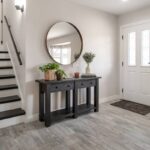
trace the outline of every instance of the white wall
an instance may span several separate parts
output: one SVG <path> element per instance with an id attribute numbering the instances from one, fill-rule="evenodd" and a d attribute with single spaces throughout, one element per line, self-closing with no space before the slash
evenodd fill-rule
<path id="1" fill-rule="evenodd" d="M 124 15 L 119 16 L 119 24 L 120 26 L 133 23 L 147 21 L 148 20 L 149 22 L 150 18 L 150 7 L 148 7 L 134 12 L 128 13 Z"/>
<path id="2" fill-rule="evenodd" d="M 2 33 L 2 29 L 1 31 L 2 24 L 0 24 L 0 41 L 2 41 L 2 35 L 1 37 Z M 0 20 L 2 20 L 1 14 L 2 16 L 1 12 L 1 8 L 2 2 L 0 5 Z M 0 45 L 0 49 L 2 47 L 1 43 Z"/>
<path id="3" fill-rule="evenodd" d="M 80 31 L 83 38 L 84 45 L 82 54 L 87 51 L 91 51 L 97 55 L 94 61 L 91 65 L 91 69 L 93 73 L 103 77 L 100 81 L 100 98 L 105 98 L 113 96 L 118 94 L 118 44 L 117 40 L 118 30 L 117 17 L 113 15 L 82 6 L 70 3 L 65 0 L 44 0 L 44 2 L 41 0 L 26 0 L 26 4 L 25 6 L 26 10 L 23 14 L 15 9 L 14 4 L 14 0 L 6 1 L 5 11 L 12 27 L 13 33 L 16 39 L 20 51 L 21 49 L 24 65 L 21 72 L 18 68 L 19 74 L 19 78 L 24 92 L 24 96 L 26 108 L 26 112 L 29 119 L 33 114 L 38 113 L 38 85 L 35 81 L 36 79 L 43 78 L 43 75 L 38 69 L 39 66 L 46 63 L 51 62 L 51 60 L 46 51 L 45 42 L 46 35 L 48 31 L 50 26 L 59 21 L 67 21 L 73 23 Z M 72 74 L 76 71 L 80 71 L 80 73 L 84 73 L 86 65 L 81 56 L 80 58 L 75 64 L 68 66 L 63 67 L 68 74 Z M 52 96 L 58 100 L 53 100 L 53 110 L 64 106 L 64 100 L 62 103 L 60 94 Z"/>
<path id="4" fill-rule="evenodd" d="M 26 95 L 27 111 L 29 116 L 33 114 L 38 112 L 38 84 L 34 81 L 40 77 L 41 77 L 38 67 L 39 65 L 52 61 L 47 54 L 44 41 L 45 43 L 46 34 L 50 26 L 55 23 L 59 21 L 67 21 L 73 23 L 80 31 L 83 37 L 84 45 L 83 51 L 82 55 L 86 51 L 91 51 L 97 55 L 93 63 L 91 64 L 92 72 L 98 75 L 103 77 L 100 82 L 100 97 L 103 98 L 109 97 L 118 94 L 118 60 L 117 37 L 117 17 L 109 14 L 92 9 L 77 5 L 69 3 L 63 0 L 45 0 L 44 2 L 40 0 L 27 0 L 27 24 L 26 31 L 27 35 L 26 44 L 26 87 L 27 91 Z M 74 65 L 63 67 L 69 74 L 79 70 L 82 74 L 86 65 L 81 57 Z M 57 109 L 57 107 L 54 103 L 54 109 Z"/>
<path id="5" fill-rule="evenodd" d="M 25 22 L 26 12 L 22 13 L 20 12 L 22 11 L 17 11 L 14 4 L 15 4 L 15 1 L 13 0 L 6 0 L 8 1 L 4 1 L 4 16 L 6 16 L 11 27 L 12 33 L 14 37 L 14 39 L 18 48 L 21 54 L 21 58 L 23 62 L 23 65 L 21 66 L 19 65 L 18 60 L 16 55 L 15 50 L 13 46 L 12 41 L 10 37 L 10 35 L 6 26 L 5 20 L 4 23 L 4 42 L 7 42 L 8 46 L 9 46 L 11 55 L 14 62 L 18 79 L 20 84 L 20 88 L 23 98 L 25 93 L 25 58 L 25 40 L 26 36 L 25 31 Z M 25 8 L 26 8 L 26 0 L 23 0 Z M 22 102 L 24 102 L 23 100 L 22 98 Z"/>

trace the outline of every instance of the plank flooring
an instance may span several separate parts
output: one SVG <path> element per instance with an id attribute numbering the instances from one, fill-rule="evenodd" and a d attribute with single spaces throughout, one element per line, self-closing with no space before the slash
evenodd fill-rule
<path id="1" fill-rule="evenodd" d="M 112 106 L 108 103 L 100 105 L 100 113 L 91 113 L 87 115 L 82 116 L 77 119 L 62 121 L 64 122 L 57 123 L 48 128 L 45 128 L 43 123 L 37 121 L 32 123 L 26 124 L 22 124 L 15 126 L 10 127 L 0 130 L 0 150 L 150 150 L 150 121 L 149 117 L 144 116 L 122 109 Z"/>

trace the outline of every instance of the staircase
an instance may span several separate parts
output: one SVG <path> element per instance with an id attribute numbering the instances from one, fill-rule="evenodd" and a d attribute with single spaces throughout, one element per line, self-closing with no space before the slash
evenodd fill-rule
<path id="1" fill-rule="evenodd" d="M 18 86 L 16 80 L 15 74 L 14 73 L 13 68 L 10 57 L 8 51 L 1 51 L 0 49 L 0 128 L 19 123 L 20 121 L 21 123 L 21 117 L 25 115 L 25 111 L 21 108 L 21 100 L 19 91 Z"/>

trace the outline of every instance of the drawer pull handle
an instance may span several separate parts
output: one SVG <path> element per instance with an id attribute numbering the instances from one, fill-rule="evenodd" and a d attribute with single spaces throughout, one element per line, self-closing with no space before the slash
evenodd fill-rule
<path id="1" fill-rule="evenodd" d="M 82 86 L 85 84 L 81 83 L 81 87 Z"/>
<path id="2" fill-rule="evenodd" d="M 55 88 L 58 89 L 57 85 Z"/>
<path id="3" fill-rule="evenodd" d="M 68 89 L 70 86 L 71 85 L 67 85 Z"/>
<path id="4" fill-rule="evenodd" d="M 89 83 L 92 85 L 92 82 Z"/>

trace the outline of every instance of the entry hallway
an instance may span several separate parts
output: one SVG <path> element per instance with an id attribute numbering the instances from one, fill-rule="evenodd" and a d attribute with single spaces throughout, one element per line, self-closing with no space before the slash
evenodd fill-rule
<path id="1" fill-rule="evenodd" d="M 112 106 L 108 103 L 100 105 L 100 113 L 91 113 L 87 115 L 82 116 L 77 119 L 73 120 L 67 120 L 58 124 L 57 123 L 53 125 L 49 128 L 45 128 L 44 124 L 37 121 L 32 123 L 26 124 L 22 124 L 15 126 L 3 129 L 0 130 L 0 150 L 61 150 L 150 150 L 150 120 L 148 116 L 143 116 Z"/>

